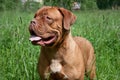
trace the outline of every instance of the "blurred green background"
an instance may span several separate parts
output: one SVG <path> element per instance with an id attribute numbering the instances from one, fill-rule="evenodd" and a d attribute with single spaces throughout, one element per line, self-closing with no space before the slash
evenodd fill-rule
<path id="1" fill-rule="evenodd" d="M 81 6 L 80 10 L 81 9 L 82 10 L 101 9 L 103 10 L 108 9 L 120 9 L 120 0 L 0 0 L 0 10 L 15 10 L 15 9 L 19 10 L 17 9 L 22 10 L 28 11 L 30 10 L 34 11 L 43 5 L 56 6 L 60 6 L 71 10 L 73 6 L 73 3 L 76 2 L 80 4 Z"/>

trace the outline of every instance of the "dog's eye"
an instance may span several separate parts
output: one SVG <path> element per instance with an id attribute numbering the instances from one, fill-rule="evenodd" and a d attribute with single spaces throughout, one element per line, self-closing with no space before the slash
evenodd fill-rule
<path id="1" fill-rule="evenodd" d="M 47 20 L 48 24 L 52 24 L 53 23 L 53 19 L 51 17 L 47 16 L 46 17 L 46 22 Z"/>
<path id="2" fill-rule="evenodd" d="M 49 17 L 49 16 L 45 17 L 49 20 L 53 19 Z"/>

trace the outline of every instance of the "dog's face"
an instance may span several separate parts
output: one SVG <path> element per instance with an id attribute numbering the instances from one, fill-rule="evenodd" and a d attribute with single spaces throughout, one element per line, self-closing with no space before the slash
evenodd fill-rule
<path id="1" fill-rule="evenodd" d="M 76 17 L 69 11 L 63 8 L 52 7 L 46 6 L 44 7 L 43 7 L 36 12 L 34 16 L 34 18 L 30 23 L 29 30 L 31 35 L 30 40 L 33 44 L 35 44 L 43 46 L 53 46 L 57 44 L 63 37 L 65 32 L 69 31 L 70 29 L 70 25 L 72 25 L 75 21 Z"/>

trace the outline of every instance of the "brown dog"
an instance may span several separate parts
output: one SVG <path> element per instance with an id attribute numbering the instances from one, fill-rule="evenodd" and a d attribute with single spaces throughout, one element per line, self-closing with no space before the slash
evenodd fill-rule
<path id="1" fill-rule="evenodd" d="M 38 65 L 38 69 L 41 79 L 42 80 L 48 79 L 49 77 L 49 80 L 84 80 L 84 74 L 88 75 L 91 80 L 95 78 L 96 73 L 95 72 L 95 59 L 94 50 L 90 42 L 87 40 L 81 37 L 72 37 L 70 29 L 70 26 L 75 22 L 76 18 L 74 14 L 67 10 L 63 8 L 62 8 L 46 6 L 38 10 L 35 15 L 33 20 L 32 20 L 30 24 L 29 29 L 31 35 L 30 39 L 32 43 L 37 45 L 41 45 L 41 51 L 39 60 Z"/>

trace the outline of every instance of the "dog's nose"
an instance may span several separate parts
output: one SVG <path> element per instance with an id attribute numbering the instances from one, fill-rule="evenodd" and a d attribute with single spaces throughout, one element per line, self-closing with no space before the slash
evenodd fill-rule
<path id="1" fill-rule="evenodd" d="M 30 23 L 34 25 L 36 24 L 36 21 L 34 20 L 33 19 Z"/>

